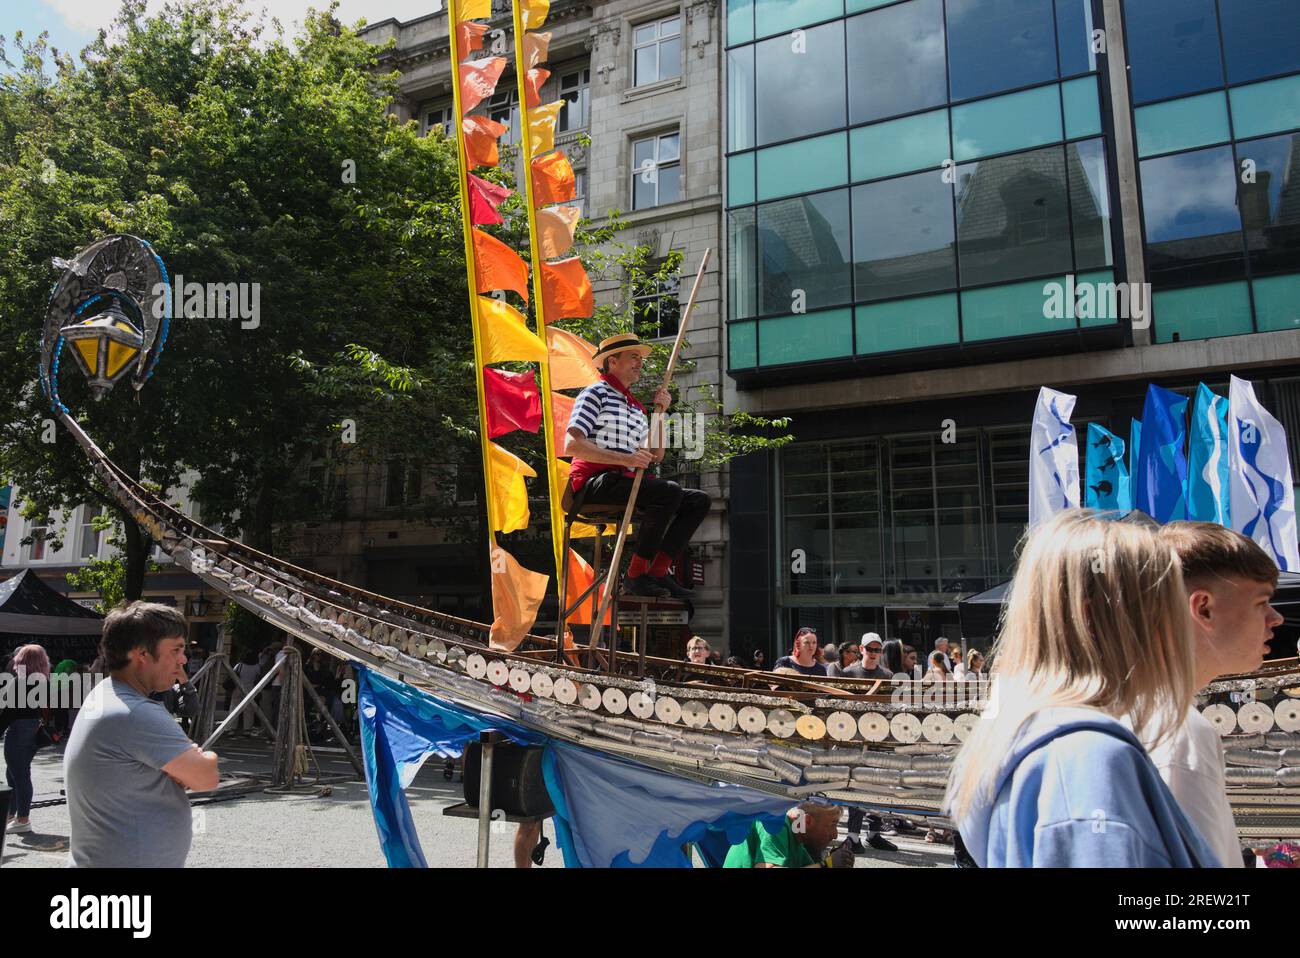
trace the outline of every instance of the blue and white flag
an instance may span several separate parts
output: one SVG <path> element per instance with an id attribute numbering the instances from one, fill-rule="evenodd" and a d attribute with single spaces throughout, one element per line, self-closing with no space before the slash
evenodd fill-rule
<path id="1" fill-rule="evenodd" d="M 1125 513 L 1132 509 L 1132 501 L 1128 466 L 1125 460 L 1125 442 L 1097 423 L 1090 423 L 1088 429 L 1084 501 L 1087 508 Z"/>
<path id="2" fill-rule="evenodd" d="M 1283 571 L 1300 571 L 1300 557 L 1298 553 L 1294 495 L 1286 434 L 1280 423 L 1258 402 L 1250 382 L 1233 376 L 1231 380 L 1229 400 L 1230 496 L 1232 528 L 1252 539 L 1273 557 Z"/>
<path id="3" fill-rule="evenodd" d="M 1049 519 L 1062 510 L 1080 507 L 1080 489 L 1076 432 L 1070 421 L 1077 397 L 1042 386 L 1038 399 L 1031 432 L 1029 472 L 1029 523 L 1031 527 Z"/>
<path id="4" fill-rule="evenodd" d="M 1229 499 L 1228 400 L 1214 393 L 1203 383 L 1198 386 L 1191 419 L 1187 489 L 1187 511 L 1189 519 L 1231 526 Z"/>
<path id="5" fill-rule="evenodd" d="M 1134 492 L 1134 508 L 1146 513 L 1160 523 L 1186 519 L 1187 459 L 1184 450 L 1186 438 L 1185 418 L 1188 400 L 1183 396 L 1152 384 L 1148 388 L 1142 422 L 1142 437 L 1138 471 L 1132 477 Z"/>

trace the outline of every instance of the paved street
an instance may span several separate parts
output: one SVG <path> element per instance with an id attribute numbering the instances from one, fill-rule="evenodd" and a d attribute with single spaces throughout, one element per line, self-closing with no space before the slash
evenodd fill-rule
<path id="1" fill-rule="evenodd" d="M 196 831 L 187 865 L 195 867 L 384 867 L 363 781 L 334 782 L 330 796 L 284 795 L 257 792 L 229 800 L 195 805 Z M 408 792 L 421 842 L 430 864 L 442 867 L 474 867 L 476 848 L 476 824 L 471 820 L 443 816 L 443 809 L 462 800 L 461 782 L 444 780 L 441 763 L 432 759 L 421 771 Z M 61 867 L 67 862 L 69 827 L 67 808 L 63 803 L 32 809 L 33 833 L 5 836 L 3 867 Z M 918 839 L 890 836 L 899 846 L 897 854 L 872 851 L 858 859 L 856 867 L 950 867 L 952 860 L 951 845 L 930 845 Z M 268 774 L 270 766 L 270 747 L 261 740 L 237 738 L 219 744 L 223 774 Z M 47 748 L 38 754 L 33 769 L 36 802 L 59 799 L 63 781 L 61 752 Z M 514 826 L 505 824 L 503 834 L 493 835 L 490 850 L 491 867 L 511 867 Z M 326 774 L 348 774 L 352 767 L 341 754 L 316 751 Z M 548 823 L 545 834 L 551 839 L 544 868 L 559 868 L 562 860 L 554 846 L 554 833 Z"/>

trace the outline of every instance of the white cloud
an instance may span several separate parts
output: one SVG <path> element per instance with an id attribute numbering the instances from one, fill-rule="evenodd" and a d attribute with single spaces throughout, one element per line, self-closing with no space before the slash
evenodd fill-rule
<path id="1" fill-rule="evenodd" d="M 392 17 L 405 22 L 435 12 L 442 7 L 440 0 L 343 0 L 336 15 L 343 21 L 350 24 L 363 17 L 372 24 Z M 116 15 L 118 6 L 115 0 L 41 0 L 45 6 L 56 12 L 69 27 L 92 30 L 108 26 Z M 300 23 L 309 7 L 326 8 L 329 0 L 240 0 L 246 8 L 255 12 L 264 8 L 270 16 L 278 17 L 288 30 L 295 23 Z M 161 7 L 161 0 L 149 0 L 149 12 L 154 12 Z"/>

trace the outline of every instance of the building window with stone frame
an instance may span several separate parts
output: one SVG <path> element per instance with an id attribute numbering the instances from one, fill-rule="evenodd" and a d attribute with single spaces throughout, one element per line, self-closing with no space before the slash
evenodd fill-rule
<path id="1" fill-rule="evenodd" d="M 645 209 L 677 202 L 681 199 L 680 166 L 680 132 L 674 131 L 634 140 L 632 144 L 632 210 Z"/>
<path id="2" fill-rule="evenodd" d="M 635 284 L 632 306 L 636 329 L 643 338 L 650 339 L 673 337 L 678 333 L 681 316 L 680 290 L 681 280 L 680 274 L 659 275 L 658 265 L 647 266 L 647 274 L 642 281 Z"/>
<path id="3" fill-rule="evenodd" d="M 453 108 L 451 103 L 425 104 L 421 109 L 421 127 L 422 135 L 430 135 L 436 130 L 440 130 L 443 136 L 449 138 L 454 135 L 454 129 L 452 124 Z"/>
<path id="4" fill-rule="evenodd" d="M 671 15 L 648 22 L 634 25 L 632 29 L 633 39 L 634 73 L 633 86 L 640 87 L 681 76 L 682 38 L 682 19 L 679 11 Z"/>
<path id="5" fill-rule="evenodd" d="M 520 113 L 517 89 L 512 83 L 503 90 L 498 87 L 498 91 L 488 99 L 488 115 L 491 120 L 506 125 L 508 129 L 498 141 L 503 146 L 511 146 L 520 142 Z"/>
<path id="6" fill-rule="evenodd" d="M 398 457 L 389 460 L 386 464 L 384 505 L 390 507 L 410 505 L 421 500 L 423 464 L 415 460 Z"/>
<path id="7" fill-rule="evenodd" d="M 561 73 L 559 84 L 560 97 L 564 104 L 558 113 L 557 131 L 561 133 L 585 129 L 590 125 L 590 67 L 585 65 L 579 68 Z"/>
<path id="8" fill-rule="evenodd" d="M 77 557 L 83 559 L 94 559 L 98 557 L 103 536 L 102 532 L 94 529 L 94 520 L 104 511 L 104 507 L 86 503 L 81 508 L 81 521 L 78 528 Z"/>
<path id="9" fill-rule="evenodd" d="M 27 561 L 42 561 L 47 557 L 46 548 L 46 542 L 49 535 L 50 519 L 47 517 L 40 520 L 32 520 L 29 529 L 30 543 L 26 545 Z"/>
<path id="10" fill-rule="evenodd" d="M 576 206 L 579 210 L 581 216 L 586 217 L 587 213 L 586 203 L 587 201 L 587 171 L 584 169 L 574 171 L 575 191 L 574 198 L 569 205 Z"/>

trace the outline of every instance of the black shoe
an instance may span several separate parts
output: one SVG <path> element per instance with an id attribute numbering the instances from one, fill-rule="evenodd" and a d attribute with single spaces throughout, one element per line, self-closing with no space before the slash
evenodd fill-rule
<path id="1" fill-rule="evenodd" d="M 531 860 L 535 866 L 543 866 L 545 855 L 546 850 L 550 843 L 548 838 L 543 836 L 531 854 Z"/>
<path id="2" fill-rule="evenodd" d="M 666 590 L 670 596 L 676 599 L 690 599 L 694 598 L 694 594 L 692 590 L 677 583 L 674 579 L 666 575 L 657 577 L 649 577 L 652 582 Z"/>
<path id="3" fill-rule="evenodd" d="M 917 833 L 921 830 L 915 825 L 909 821 L 900 819 L 894 821 L 893 831 L 897 834 L 912 834 Z"/>
<path id="4" fill-rule="evenodd" d="M 865 848 L 858 836 L 850 834 L 846 840 L 847 847 L 856 855 L 860 855 L 865 853 Z"/>
<path id="5" fill-rule="evenodd" d="M 894 852 L 898 850 L 897 846 L 877 833 L 869 835 L 867 839 L 867 844 L 873 848 L 881 851 Z"/>
<path id="6" fill-rule="evenodd" d="M 655 598 L 664 598 L 669 597 L 670 593 L 668 589 L 661 585 L 659 580 L 643 573 L 640 577 L 624 577 L 623 592 L 628 595 Z"/>

